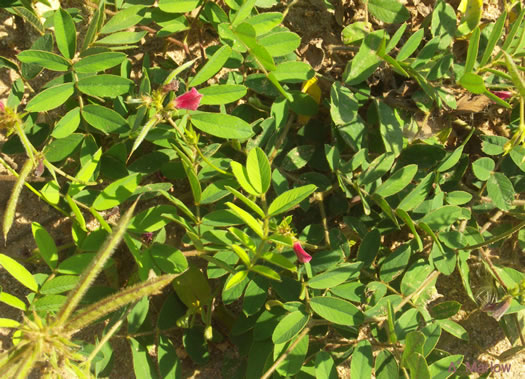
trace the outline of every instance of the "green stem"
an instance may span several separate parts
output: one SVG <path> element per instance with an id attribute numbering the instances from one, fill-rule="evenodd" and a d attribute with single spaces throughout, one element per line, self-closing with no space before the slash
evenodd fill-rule
<path id="1" fill-rule="evenodd" d="M 523 221 L 517 225 L 509 230 L 502 233 L 481 243 L 456 249 L 457 250 L 472 250 L 481 248 L 492 244 L 506 238 L 507 237 L 513 234 L 521 229 L 525 226 L 525 221 Z"/>
<path id="2" fill-rule="evenodd" d="M 194 145 L 199 156 L 211 167 L 215 170 L 224 175 L 228 176 L 232 176 L 234 175 L 230 173 L 221 169 L 216 166 L 205 156 L 203 154 L 197 145 Z"/>

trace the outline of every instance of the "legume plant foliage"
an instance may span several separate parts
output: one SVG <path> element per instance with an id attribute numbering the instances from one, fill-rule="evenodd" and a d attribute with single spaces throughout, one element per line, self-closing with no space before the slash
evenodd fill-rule
<path id="1" fill-rule="evenodd" d="M 32 226 L 38 272 L 29 273 L 26 263 L 0 253 L 0 266 L 30 291 L 26 298 L 14 297 L 6 287 L 0 288 L 0 300 L 24 312 L 20 320 L 0 318 L 0 327 L 12 328 L 12 346 L 0 355 L 0 377 L 24 378 L 36 369 L 41 377 L 93 377 L 110 375 L 114 358 L 110 341 L 117 333 L 128 337 L 136 378 L 181 378 L 181 348 L 196 365 L 207 365 L 212 345 L 225 344 L 230 351 L 223 359 L 223 375 L 243 378 L 295 377 L 336 378 L 338 365 L 349 365 L 351 378 L 449 377 L 451 364 L 466 375 L 463 356 L 435 348 L 443 332 L 468 341 L 466 330 L 452 318 L 463 305 L 451 299 L 435 303 L 437 277 L 459 273 L 465 294 L 498 321 L 513 347 L 503 355 L 509 356 L 523 349 L 523 298 L 525 279 L 518 263 L 502 265 L 492 261 L 490 251 L 523 249 L 525 148 L 524 9 L 517 1 L 508 1 L 496 23 L 482 23 L 482 1 L 465 1 L 463 12 L 440 0 L 418 30 L 410 28 L 410 11 L 395 0 L 365 0 L 365 20 L 345 26 L 341 41 L 357 53 L 343 56 L 346 64 L 343 74 L 316 72 L 296 54 L 302 37 L 285 26 L 288 12 L 297 2 L 270 0 L 123 0 L 86 2 L 86 12 L 65 7 L 38 14 L 30 0 L 2 1 L 2 11 L 14 14 L 38 36 L 29 49 L 20 49 L 15 58 L 0 57 L 1 70 L 13 70 L 17 76 L 6 102 L 0 106 L 0 127 L 8 139 L 2 146 L 1 164 L 17 179 L 3 211 L 2 236 L 8 245 L 20 192 L 29 190 L 71 222 L 71 244 L 57 246 L 49 231 L 35 221 Z M 455 110 L 457 92 L 486 96 L 510 118 L 509 137 L 486 134 L 457 116 L 439 132 L 423 140 L 413 138 L 418 113 L 427 120 L 437 113 Z M 369 84 L 385 73 L 414 89 L 403 97 L 407 107 L 393 107 Z M 146 47 L 155 41 L 185 53 L 180 65 L 172 59 L 151 59 Z M 75 334 L 93 323 L 103 323 L 95 345 L 77 339 Z M 471 286 L 474 271 L 486 272 L 485 287 Z M 453 124 L 461 125 L 455 143 L 447 143 Z M 465 55 L 454 51 L 454 44 L 469 41 Z M 116 269 L 119 260 L 133 260 L 125 272 Z M 107 215 L 122 213 L 118 223 L 107 222 Z M 133 59 L 138 48 L 146 52 L 139 64 Z M 203 43 L 203 32 L 214 36 L 211 42 Z M 120 244 L 125 254 L 111 255 Z M 325 1 L 326 12 L 333 11 L 334 4 Z M 96 228 L 87 227 L 90 219 L 96 219 Z M 15 171 L 11 159 L 22 163 Z"/>

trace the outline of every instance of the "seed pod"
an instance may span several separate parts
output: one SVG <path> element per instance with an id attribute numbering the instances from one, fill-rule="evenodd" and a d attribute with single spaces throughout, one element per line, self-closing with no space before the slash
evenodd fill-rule
<path id="1" fill-rule="evenodd" d="M 7 235 L 13 223 L 15 215 L 16 206 L 22 189 L 25 183 L 28 176 L 31 172 L 33 168 L 33 163 L 31 159 L 27 159 L 21 170 L 17 180 L 14 186 L 6 207 L 4 214 L 3 221 L 3 227 L 4 245 L 7 241 Z"/>

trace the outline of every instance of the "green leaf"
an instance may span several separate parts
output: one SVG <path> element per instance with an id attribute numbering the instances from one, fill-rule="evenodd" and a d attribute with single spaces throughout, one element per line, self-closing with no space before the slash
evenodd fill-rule
<path id="1" fill-rule="evenodd" d="M 503 153 L 505 144 L 509 141 L 506 137 L 500 136 L 491 136 L 485 135 L 481 137 L 483 141 L 482 146 L 482 150 L 485 154 L 493 156 L 494 155 L 499 155 Z"/>
<path id="2" fill-rule="evenodd" d="M 56 54 L 47 51 L 39 50 L 25 50 L 18 54 L 17 57 L 21 62 L 29 64 L 35 64 L 54 71 L 65 71 L 69 70 L 70 64 L 68 60 Z"/>
<path id="3" fill-rule="evenodd" d="M 334 297 L 312 297 L 310 300 L 310 305 L 313 311 L 321 317 L 329 321 L 339 325 L 352 326 L 359 326 L 363 321 L 363 315 L 359 309 L 351 303 Z"/>
<path id="4" fill-rule="evenodd" d="M 33 306 L 36 311 L 46 313 L 51 312 L 55 313 L 63 306 L 67 299 L 67 297 L 63 295 L 47 295 L 40 298 L 33 303 Z"/>
<path id="5" fill-rule="evenodd" d="M 197 86 L 203 83 L 214 76 L 218 72 L 219 72 L 231 55 L 233 50 L 226 44 L 220 48 L 211 56 L 203 67 L 199 71 L 195 76 L 188 84 L 188 88 Z"/>
<path id="6" fill-rule="evenodd" d="M 454 355 L 450 355 L 440 359 L 432 363 L 429 367 L 430 376 L 434 379 L 445 379 L 453 375 L 457 368 L 459 369 L 463 361 L 464 356 L 460 354 L 456 354 Z"/>
<path id="7" fill-rule="evenodd" d="M 176 348 L 168 337 L 161 334 L 159 337 L 159 343 L 157 344 L 158 354 L 158 365 L 160 372 L 162 378 L 178 378 L 182 377 L 182 364 L 179 359 L 176 352 Z"/>
<path id="8" fill-rule="evenodd" d="M 224 286 L 224 291 L 226 291 L 234 287 L 244 281 L 248 274 L 248 270 L 243 270 L 231 275 L 230 275 L 227 281 Z"/>
<path id="9" fill-rule="evenodd" d="M 454 301 L 446 301 L 433 306 L 429 311 L 433 318 L 440 319 L 445 319 L 450 317 L 456 314 L 461 308 L 461 303 Z"/>
<path id="10" fill-rule="evenodd" d="M 31 291 L 36 292 L 38 291 L 38 286 L 34 278 L 28 270 L 12 258 L 6 255 L 0 253 L 0 266 L 4 269 L 14 278 L 23 285 L 31 290 Z"/>
<path id="11" fill-rule="evenodd" d="M 402 219 L 404 223 L 408 226 L 415 238 L 418 245 L 418 251 L 422 251 L 423 249 L 423 244 L 421 239 L 415 227 L 415 225 L 413 221 L 406 211 L 400 208 L 397 208 L 395 212 L 398 217 Z"/>
<path id="12" fill-rule="evenodd" d="M 315 377 L 318 379 L 338 379 L 337 370 L 333 359 L 329 353 L 324 351 L 321 351 L 316 354 L 315 363 Z"/>
<path id="13" fill-rule="evenodd" d="M 96 104 L 88 104 L 82 108 L 82 117 L 88 124 L 101 131 L 105 134 L 116 133 L 121 133 L 129 129 L 127 122 L 119 113 L 109 108 Z"/>
<path id="14" fill-rule="evenodd" d="M 343 86 L 340 82 L 336 82 L 331 86 L 330 96 L 331 100 L 330 107 L 330 112 L 333 122 L 337 125 L 347 125 L 356 119 L 359 106 L 357 101 L 351 90 Z"/>
<path id="15" fill-rule="evenodd" d="M 47 295 L 54 294 L 58 294 L 70 291 L 75 287 L 79 279 L 79 277 L 75 275 L 61 275 L 45 282 L 40 289 L 40 293 Z"/>
<path id="16" fill-rule="evenodd" d="M 286 212 L 298 204 L 312 194 L 317 188 L 317 186 L 312 184 L 299 187 L 286 191 L 277 197 L 270 205 L 268 209 L 268 216 L 274 216 Z"/>
<path id="17" fill-rule="evenodd" d="M 281 277 L 280 276 L 277 272 L 270 268 L 266 266 L 258 265 L 254 265 L 256 266 L 251 267 L 251 271 L 255 272 L 270 279 L 280 282 L 281 281 Z"/>
<path id="18" fill-rule="evenodd" d="M 423 178 L 419 184 L 404 198 L 398 206 L 398 209 L 401 209 L 407 212 L 415 208 L 421 204 L 426 198 L 429 194 L 432 189 L 432 185 L 434 181 L 434 173 L 430 173 Z"/>
<path id="19" fill-rule="evenodd" d="M 237 198 L 242 201 L 262 218 L 266 217 L 262 209 L 253 201 L 238 191 L 233 188 L 229 186 L 225 186 L 226 189 L 230 192 Z"/>
<path id="20" fill-rule="evenodd" d="M 513 60 L 513 57 L 509 55 L 506 51 L 503 51 L 505 62 L 513 83 L 522 98 L 525 98 L 525 81 L 523 78 L 523 76 Z"/>
<path id="21" fill-rule="evenodd" d="M 225 84 L 223 85 L 215 85 L 205 88 L 199 89 L 199 93 L 203 95 L 201 100 L 200 105 L 219 105 L 231 103 L 236 101 L 240 99 L 246 95 L 247 91 L 246 87 L 242 85 L 230 84 Z"/>
<path id="22" fill-rule="evenodd" d="M 419 29 L 409 37 L 407 41 L 399 51 L 396 57 L 397 62 L 402 62 L 408 58 L 416 51 L 419 46 L 424 35 L 424 29 Z"/>
<path id="23" fill-rule="evenodd" d="M 159 7 L 162 11 L 170 13 L 183 13 L 190 12 L 195 9 L 196 9 L 198 4 L 201 0 L 159 0 Z"/>
<path id="24" fill-rule="evenodd" d="M 76 46 L 76 31 L 75 27 L 74 22 L 71 16 L 67 11 L 60 7 L 55 13 L 54 18 L 54 26 L 56 42 L 59 50 L 64 57 L 71 59 L 75 56 Z"/>
<path id="25" fill-rule="evenodd" d="M 136 333 L 145 320 L 147 316 L 149 309 L 149 300 L 147 297 L 143 297 L 136 303 L 128 314 L 127 317 L 128 333 Z"/>
<path id="26" fill-rule="evenodd" d="M 368 232 L 365 236 L 361 242 L 358 250 L 357 257 L 358 260 L 364 262 L 365 267 L 369 267 L 374 260 L 379 250 L 381 242 L 381 235 L 378 229 L 373 228 L 370 232 Z"/>
<path id="27" fill-rule="evenodd" d="M 471 201 L 473 196 L 469 192 L 461 191 L 453 191 L 448 193 L 447 192 L 446 199 L 447 203 L 451 205 L 462 205 L 467 203 Z"/>
<path id="28" fill-rule="evenodd" d="M 102 75 L 91 76 L 83 78 L 78 81 L 78 89 L 82 92 L 88 95 L 95 96 L 115 98 L 120 95 L 125 94 L 129 92 L 133 84 L 131 80 L 119 76 L 106 74 L 100 74 Z"/>
<path id="29" fill-rule="evenodd" d="M 410 370 L 410 376 L 416 378 L 427 379 L 431 379 L 430 374 L 428 366 L 426 361 L 424 357 L 419 353 L 413 353 L 408 359 L 408 366 Z"/>
<path id="30" fill-rule="evenodd" d="M 251 265 L 250 258 L 249 256 L 244 249 L 239 246 L 235 244 L 232 244 L 231 246 L 232 250 L 236 253 L 243 263 L 248 267 L 252 266 Z"/>
<path id="31" fill-rule="evenodd" d="M 460 78 L 459 83 L 461 85 L 466 89 L 474 94 L 482 94 L 487 91 L 482 77 L 476 74 L 470 72 L 466 73 Z"/>
<path id="32" fill-rule="evenodd" d="M 50 110 L 58 107 L 64 103 L 74 92 L 74 83 L 66 83 L 51 87 L 39 93 L 28 102 L 26 106 L 26 110 L 30 112 L 42 112 Z"/>
<path id="33" fill-rule="evenodd" d="M 0 328 L 18 328 L 20 325 L 21 324 L 17 321 L 11 319 L 5 318 L 0 318 Z M 0 295 L 1 297 L 1 293 Z"/>
<path id="34" fill-rule="evenodd" d="M 401 282 L 401 290 L 402 294 L 406 296 L 411 294 L 416 291 L 419 287 L 428 277 L 432 271 L 432 267 L 421 259 L 420 259 L 410 266 L 410 267 L 404 275 Z M 428 284 L 431 285 L 431 283 Z"/>
<path id="35" fill-rule="evenodd" d="M 95 54 L 84 57 L 73 65 L 74 70 L 79 73 L 93 73 L 103 71 L 107 69 L 111 68 L 122 63 L 126 59 L 126 55 L 124 53 L 116 52 L 103 52 L 101 53 Z"/>
<path id="36" fill-rule="evenodd" d="M 477 0 L 468 0 L 464 2 L 466 6 L 465 12 L 463 16 L 457 29 L 459 37 L 468 34 L 476 28 L 480 22 L 483 10 L 483 1 Z"/>
<path id="37" fill-rule="evenodd" d="M 422 332 L 418 331 L 412 331 L 406 334 L 405 341 L 405 348 L 402 355 L 401 364 L 402 367 L 408 367 L 408 361 L 412 355 L 416 353 L 423 354 L 423 349 L 425 341 L 425 336 Z"/>
<path id="38" fill-rule="evenodd" d="M 253 132 L 251 126 L 243 120 L 237 117 L 231 115 L 218 113 L 198 112 L 192 112 L 191 119 L 192 124 L 198 129 L 213 136 L 228 139 L 246 139 L 252 136 Z"/>
<path id="39" fill-rule="evenodd" d="M 504 10 L 494 25 L 480 62 L 480 67 L 485 66 L 488 62 L 492 54 L 497 43 L 501 37 L 506 18 L 507 18 L 507 14 L 506 10 Z"/>
<path id="40" fill-rule="evenodd" d="M 414 164 L 405 166 L 398 170 L 389 178 L 376 189 L 375 193 L 383 197 L 391 196 L 399 192 L 405 188 L 412 180 L 417 172 L 418 167 Z"/>
<path id="41" fill-rule="evenodd" d="M 410 18 L 410 14 L 406 8 L 396 0 L 369 0 L 368 5 L 368 10 L 373 16 L 386 23 L 390 23 L 399 24 L 409 19 Z"/>
<path id="42" fill-rule="evenodd" d="M 40 254 L 48 266 L 52 269 L 56 268 L 58 261 L 58 251 L 55 243 L 53 239 L 46 230 L 43 226 L 36 222 L 31 223 L 32 228 L 32 232 Z"/>
<path id="43" fill-rule="evenodd" d="M 122 30 L 127 29 L 135 25 L 140 22 L 144 17 L 142 14 L 145 12 L 140 12 L 146 7 L 143 5 L 136 5 L 123 9 L 118 12 L 104 25 L 100 31 L 103 34 L 107 34 Z"/>
<path id="44" fill-rule="evenodd" d="M 457 19 L 455 10 L 452 6 L 444 1 L 438 1 L 435 6 L 432 14 L 431 31 L 433 37 L 440 37 L 439 46 L 438 45 L 439 50 L 444 50 L 449 47 L 456 33 L 456 27 Z"/>
<path id="45" fill-rule="evenodd" d="M 277 371 L 278 374 L 284 377 L 291 377 L 295 375 L 300 371 L 304 364 L 305 357 L 308 350 L 309 340 L 309 335 L 303 335 L 295 347 L 287 356 L 282 363 L 278 366 Z M 276 361 L 281 354 L 288 350 L 290 345 L 295 342 L 295 339 L 284 344 L 277 344 L 274 348 L 273 361 Z"/>
<path id="46" fill-rule="evenodd" d="M 380 124 L 380 130 L 386 152 L 390 152 L 398 156 L 403 148 L 403 127 L 399 118 L 394 110 L 383 102 L 377 101 L 377 105 Z"/>
<path id="47" fill-rule="evenodd" d="M 510 209 L 514 200 L 515 192 L 511 181 L 503 173 L 499 172 L 493 172 L 490 176 L 487 182 L 487 192 L 488 196 L 496 206 L 500 209 L 505 211 Z"/>
<path id="48" fill-rule="evenodd" d="M 230 164 L 234 175 L 237 181 L 244 190 L 249 193 L 255 196 L 259 195 L 257 191 L 253 187 L 249 181 L 247 170 L 244 166 L 239 163 L 235 161 L 231 161 Z"/>
<path id="49" fill-rule="evenodd" d="M 130 345 L 133 365 L 134 373 L 136 378 L 147 378 L 156 379 L 155 369 L 148 352 L 147 348 L 143 347 L 137 340 L 133 338 L 128 339 Z"/>
<path id="50" fill-rule="evenodd" d="M 363 340 L 358 343 L 355 347 L 352 356 L 350 366 L 350 376 L 353 378 L 367 378 L 371 377 L 373 364 L 374 360 L 372 353 L 372 346 L 368 340 Z"/>
<path id="51" fill-rule="evenodd" d="M 516 145 L 518 146 L 514 146 L 510 152 L 510 156 L 513 161 L 521 170 L 525 172 L 525 146 L 521 145 Z"/>
<path id="52" fill-rule="evenodd" d="M 300 45 L 301 39 L 296 33 L 285 31 L 287 32 L 278 32 L 269 34 L 261 37 L 258 41 L 268 52 L 272 57 L 278 57 L 285 56 L 294 52 Z"/>
<path id="53" fill-rule="evenodd" d="M 441 164 L 438 166 L 437 171 L 439 172 L 443 172 L 447 171 L 456 165 L 460 159 L 463 152 L 463 149 L 466 143 L 462 143 L 459 147 L 455 149 L 453 153 L 452 153 L 442 160 Z M 465 139 L 468 141 L 469 138 Z M 472 133 L 468 136 L 472 135 Z"/>
<path id="54" fill-rule="evenodd" d="M 263 239 L 264 233 L 263 228 L 261 222 L 256 219 L 250 214 L 234 204 L 230 202 L 227 202 L 226 205 L 239 217 L 258 235 Z"/>
<path id="55" fill-rule="evenodd" d="M 311 79 L 315 74 L 311 66 L 305 62 L 297 61 L 286 61 L 279 64 L 273 72 L 271 73 L 276 80 L 280 82 L 291 83 L 299 83 Z"/>
<path id="56" fill-rule="evenodd" d="M 293 171 L 298 170 L 304 167 L 312 157 L 315 152 L 315 145 L 299 145 L 291 149 L 286 155 L 282 161 L 280 167 L 281 168 L 287 171 Z"/>
<path id="57" fill-rule="evenodd" d="M 363 266 L 362 262 L 355 262 L 357 263 L 343 264 L 333 269 L 324 272 L 317 275 L 310 279 L 307 283 L 310 288 L 321 289 L 332 288 L 346 281 L 351 277 L 357 274 Z"/>
<path id="58" fill-rule="evenodd" d="M 446 205 L 436 209 L 425 215 L 419 222 L 423 222 L 427 224 L 432 230 L 437 230 L 447 228 L 449 228 L 457 221 L 464 218 L 461 207 L 450 205 Z"/>
<path id="59" fill-rule="evenodd" d="M 296 272 L 297 268 L 292 262 L 282 255 L 277 253 L 268 252 L 263 255 L 262 254 L 262 259 L 266 260 L 268 262 L 292 272 Z"/>
<path id="60" fill-rule="evenodd" d="M 395 158 L 395 154 L 389 153 L 384 153 L 372 161 L 368 167 L 359 177 L 359 181 L 361 185 L 364 185 L 372 183 L 387 173 L 391 168 L 394 162 Z"/>
<path id="61" fill-rule="evenodd" d="M 465 66 L 464 73 L 471 73 L 474 69 L 478 53 L 480 36 L 480 30 L 477 26 L 472 33 L 469 39 L 467 55 Z"/>
<path id="62" fill-rule="evenodd" d="M 376 379 L 395 379 L 399 378 L 399 368 L 396 359 L 390 351 L 383 349 L 379 353 L 376 357 L 375 362 L 375 370 Z"/>
<path id="63" fill-rule="evenodd" d="M 454 321 L 449 319 L 442 319 L 444 320 L 439 320 L 437 321 L 441 328 L 457 338 L 467 341 L 469 340 L 469 337 L 467 332 L 461 325 Z"/>
<path id="64" fill-rule="evenodd" d="M 127 45 L 137 43 L 148 33 L 147 31 L 135 32 L 125 31 L 113 33 L 101 39 L 96 41 L 96 44 L 115 45 Z"/>
<path id="65" fill-rule="evenodd" d="M 236 27 L 234 31 L 234 35 L 243 45 L 247 47 L 250 53 L 254 58 L 259 66 L 264 69 L 268 71 L 275 71 L 276 67 L 274 61 L 272 57 L 268 52 L 262 45 L 258 44 L 255 38 L 256 35 L 255 30 L 250 24 L 246 23 L 242 23 Z"/>
<path id="66" fill-rule="evenodd" d="M 45 31 L 45 27 L 42 24 L 39 18 L 34 11 L 35 10 L 30 10 L 25 7 L 14 7 L 12 8 L 14 12 L 25 20 L 35 28 L 40 34 L 44 35 Z"/>
<path id="67" fill-rule="evenodd" d="M 99 211 L 109 209 L 122 203 L 132 195 L 139 183 L 141 178 L 140 174 L 133 174 L 120 179 L 110 184 L 96 197 L 93 203 L 93 208 Z"/>
<path id="68" fill-rule="evenodd" d="M 102 25 L 104 18 L 104 14 L 105 2 L 100 2 L 98 7 L 93 14 L 86 32 L 85 34 L 83 43 L 81 51 L 83 52 L 88 49 L 96 38 L 99 31 Z"/>
<path id="69" fill-rule="evenodd" d="M 366 23 L 363 21 L 357 21 L 359 22 L 354 22 L 344 27 L 343 31 L 341 33 L 342 40 L 345 45 L 361 42 L 368 33 L 368 29 Z"/>
<path id="70" fill-rule="evenodd" d="M 447 246 L 439 245 L 435 242 L 432 247 L 430 257 L 429 255 L 429 260 L 434 267 L 439 271 L 445 275 L 450 275 L 454 270 L 456 266 L 456 254 L 454 250 Z"/>
<path id="71" fill-rule="evenodd" d="M 55 140 L 50 144 L 46 147 L 45 152 L 46 159 L 50 162 L 58 162 L 66 158 L 72 154 L 75 150 L 82 142 L 84 138 L 84 134 L 74 133 L 64 138 Z"/>
<path id="72" fill-rule="evenodd" d="M 279 12 L 264 12 L 251 17 L 245 20 L 245 22 L 251 25 L 255 30 L 257 36 L 261 36 L 266 34 L 276 27 L 280 25 L 283 19 L 283 13 Z M 259 6 L 258 4 L 255 5 Z"/>
<path id="73" fill-rule="evenodd" d="M 296 336 L 300 332 L 304 329 L 309 320 L 309 316 L 300 311 L 295 311 L 282 318 L 275 328 L 272 335 L 272 341 L 276 344 L 281 344 L 286 342 L 290 340 Z"/>
<path id="74" fill-rule="evenodd" d="M 250 183 L 253 187 L 259 194 L 263 194 L 267 192 L 270 186 L 271 180 L 271 170 L 269 162 L 267 157 L 263 150 L 257 147 L 252 149 L 248 155 L 246 165 L 247 173 Z"/>
<path id="75" fill-rule="evenodd" d="M 76 107 L 67 113 L 58 121 L 53 130 L 51 134 L 56 139 L 64 138 L 74 133 L 80 124 L 80 107 Z"/>
<path id="76" fill-rule="evenodd" d="M 16 297 L 4 291 L 0 291 L 0 302 L 1 302 L 15 308 L 19 309 L 23 311 L 26 311 L 27 307 L 25 303 L 23 301 Z"/>
<path id="77" fill-rule="evenodd" d="M 409 244 L 403 244 L 387 256 L 383 262 L 380 269 L 380 277 L 383 282 L 389 283 L 401 274 L 404 270 L 409 261 L 412 252 L 411 248 Z"/>
<path id="78" fill-rule="evenodd" d="M 252 10 L 254 7 L 257 0 L 244 0 L 241 6 L 235 14 L 235 16 L 232 21 L 231 26 L 234 27 L 238 26 L 241 22 L 242 22 L 251 14 Z"/>

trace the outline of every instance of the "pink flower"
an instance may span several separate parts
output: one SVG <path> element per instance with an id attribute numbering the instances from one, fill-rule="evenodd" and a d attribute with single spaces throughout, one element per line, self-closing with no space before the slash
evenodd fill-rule
<path id="1" fill-rule="evenodd" d="M 195 88 L 192 88 L 191 91 L 185 93 L 174 100 L 174 104 L 177 109 L 182 109 L 195 110 L 199 107 L 201 99 L 204 96 L 198 92 Z"/>
<path id="2" fill-rule="evenodd" d="M 307 263 L 313 258 L 304 250 L 299 241 L 293 243 L 293 249 L 296 255 L 299 262 L 302 263 Z"/>
<path id="3" fill-rule="evenodd" d="M 491 91 L 494 95 L 498 96 L 500 99 L 505 100 L 511 97 L 512 95 L 513 94 L 509 91 Z"/>
<path id="4" fill-rule="evenodd" d="M 4 104 L 1 102 L 0 103 L 0 112 L 4 112 L 5 110 Z"/>

